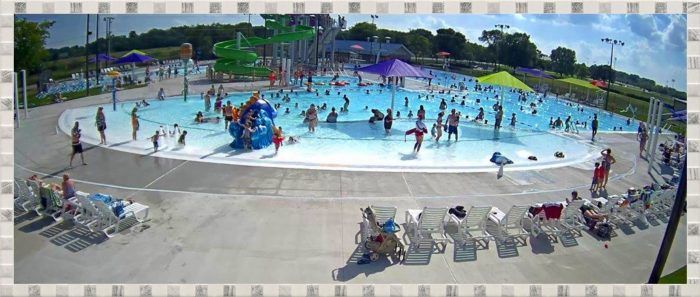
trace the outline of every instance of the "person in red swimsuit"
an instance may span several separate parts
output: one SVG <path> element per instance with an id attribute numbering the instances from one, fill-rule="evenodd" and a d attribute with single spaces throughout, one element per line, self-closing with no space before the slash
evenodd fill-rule
<path id="1" fill-rule="evenodd" d="M 282 128 L 283 127 L 275 127 L 273 130 L 273 142 L 275 145 L 275 153 L 276 155 L 278 151 L 280 146 L 281 146 L 284 139 Z"/>

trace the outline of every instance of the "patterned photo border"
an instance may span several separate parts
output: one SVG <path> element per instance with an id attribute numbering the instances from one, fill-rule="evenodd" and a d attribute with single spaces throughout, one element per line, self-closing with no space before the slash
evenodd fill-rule
<path id="1" fill-rule="evenodd" d="M 700 165 L 700 153 L 695 150 L 689 151 L 688 212 L 688 285 L 641 285 L 551 284 L 487 285 L 425 284 L 421 285 L 335 284 L 192 284 L 188 285 L 148 284 L 71 284 L 14 285 L 13 199 L 10 186 L 13 179 L 13 114 L 12 110 L 13 86 L 13 18 L 15 13 L 44 14 L 90 13 L 133 14 L 214 14 L 261 13 L 421 14 L 430 13 L 470 14 L 521 13 L 595 14 L 602 13 L 626 14 L 687 13 L 688 39 L 687 47 L 688 105 L 689 114 L 688 131 L 689 147 L 700 147 L 700 38 L 700 2 L 664 1 L 528 1 L 464 0 L 438 1 L 389 0 L 385 1 L 335 0 L 280 1 L 274 0 L 230 0 L 216 1 L 172 0 L 168 1 L 154 0 L 139 1 L 131 0 L 0 0 L 0 104 L 0 184 L 3 189 L 0 193 L 0 296 L 258 296 L 700 296 L 700 180 L 698 176 Z"/>

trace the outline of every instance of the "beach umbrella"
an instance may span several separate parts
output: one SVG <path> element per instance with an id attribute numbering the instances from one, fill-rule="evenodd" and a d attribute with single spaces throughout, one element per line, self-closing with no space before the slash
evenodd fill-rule
<path id="1" fill-rule="evenodd" d="M 608 87 L 607 86 L 607 83 L 601 80 L 594 80 L 590 82 L 593 85 L 597 87 L 604 88 Z"/>
<path id="2" fill-rule="evenodd" d="M 413 77 L 428 78 L 432 77 L 419 69 L 398 59 L 391 59 L 376 64 L 363 67 L 357 70 L 357 71 L 374 74 L 387 77 Z M 398 87 L 397 82 L 397 78 L 392 89 L 391 108 L 393 112 L 394 109 L 394 103 L 396 88 Z"/>

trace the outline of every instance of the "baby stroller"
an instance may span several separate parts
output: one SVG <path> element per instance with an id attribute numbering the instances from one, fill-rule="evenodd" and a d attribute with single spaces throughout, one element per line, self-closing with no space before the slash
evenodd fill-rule
<path id="1" fill-rule="evenodd" d="M 404 261 L 406 252 L 404 246 L 401 242 L 396 233 L 400 232 L 400 226 L 394 222 L 393 216 L 391 216 L 382 223 L 379 223 L 375 211 L 378 207 L 369 207 L 362 209 L 363 221 L 367 229 L 363 239 L 363 246 L 368 253 L 364 254 L 362 259 L 358 260 L 358 264 L 365 264 L 371 262 L 377 261 L 381 255 L 398 259 L 399 262 Z M 394 214 L 395 209 L 392 208 Z"/>

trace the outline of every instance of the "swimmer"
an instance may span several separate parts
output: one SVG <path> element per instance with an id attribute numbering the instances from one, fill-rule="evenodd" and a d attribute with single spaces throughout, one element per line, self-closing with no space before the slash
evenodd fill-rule
<path id="1" fill-rule="evenodd" d="M 289 114 L 290 113 L 290 109 L 287 107 L 285 111 L 285 114 Z"/>
<path id="2" fill-rule="evenodd" d="M 413 118 L 413 114 L 412 110 L 409 110 L 408 118 L 411 119 Z"/>

